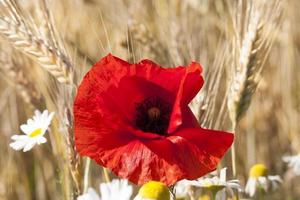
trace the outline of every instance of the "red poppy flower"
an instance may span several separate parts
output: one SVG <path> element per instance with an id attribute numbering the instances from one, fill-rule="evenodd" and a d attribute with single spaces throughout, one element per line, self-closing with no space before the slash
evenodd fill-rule
<path id="1" fill-rule="evenodd" d="M 194 62 L 186 67 L 181 67 L 164 69 L 149 60 L 144 60 L 136 64 L 131 64 L 109 54 L 94 65 L 84 78 L 79 88 L 74 105 L 75 127 L 75 141 L 77 149 L 81 155 L 90 157 L 99 164 L 110 169 L 119 177 L 126 178 L 136 184 L 142 184 L 150 180 L 156 180 L 171 185 L 182 179 L 194 179 L 214 170 L 220 159 L 231 145 L 233 140 L 233 134 L 219 131 L 204 129 L 200 127 L 195 117 L 187 105 L 198 92 L 204 83 L 201 74 L 202 70 L 200 65 Z"/>

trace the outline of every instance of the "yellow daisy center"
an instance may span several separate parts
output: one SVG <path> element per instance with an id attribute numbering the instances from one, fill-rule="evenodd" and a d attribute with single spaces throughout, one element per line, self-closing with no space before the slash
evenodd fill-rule
<path id="1" fill-rule="evenodd" d="M 218 191 L 224 188 L 226 186 L 219 184 L 221 185 L 216 184 L 212 184 L 210 181 L 206 181 L 203 183 L 203 187 L 208 189 L 209 190 L 218 192 L 216 191 Z"/>
<path id="2" fill-rule="evenodd" d="M 40 128 L 38 128 L 36 129 L 29 134 L 29 138 L 30 136 L 32 138 L 37 136 L 41 134 L 42 133 L 42 129 Z"/>
<path id="3" fill-rule="evenodd" d="M 219 190 L 224 188 L 226 186 L 222 185 L 215 185 L 208 182 L 205 182 L 203 185 L 203 187 L 208 189 L 211 190 Z"/>
<path id="4" fill-rule="evenodd" d="M 143 198 L 158 200 L 170 200 L 170 196 L 169 191 L 167 186 L 160 182 L 155 181 L 151 181 L 143 185 L 139 191 L 139 195 Z"/>
<path id="5" fill-rule="evenodd" d="M 265 165 L 261 164 L 257 164 L 253 166 L 252 167 L 250 170 L 250 177 L 257 178 L 262 176 L 266 176 L 268 172 L 268 171 Z"/>
<path id="6" fill-rule="evenodd" d="M 206 194 L 205 195 L 201 195 L 198 199 L 199 200 L 211 200 L 210 196 Z"/>

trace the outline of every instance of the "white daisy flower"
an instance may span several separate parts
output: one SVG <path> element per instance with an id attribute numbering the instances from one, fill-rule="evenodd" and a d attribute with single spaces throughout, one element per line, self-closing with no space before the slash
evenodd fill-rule
<path id="1" fill-rule="evenodd" d="M 93 188 L 89 188 L 87 192 L 87 193 L 81 195 L 77 197 L 77 200 L 130 200 L 131 197 L 133 192 L 133 189 L 131 185 L 129 185 L 127 180 L 121 180 L 115 179 L 111 181 L 113 182 L 106 183 L 102 183 L 100 184 L 100 188 L 101 198 Z"/>
<path id="2" fill-rule="evenodd" d="M 220 172 L 220 176 L 217 176 L 217 175 L 216 171 L 210 174 L 215 176 L 208 178 L 202 178 L 193 181 L 183 180 L 177 183 L 175 187 L 176 195 L 180 197 L 185 197 L 188 193 L 190 189 L 191 186 L 205 188 L 211 191 L 215 194 L 222 190 L 224 195 L 227 194 L 226 191 L 230 193 L 230 197 L 234 195 L 233 189 L 236 189 L 240 191 L 242 190 L 242 188 L 238 180 L 231 180 L 227 181 L 226 178 L 226 168 L 222 168 Z"/>
<path id="3" fill-rule="evenodd" d="M 42 114 L 40 111 L 36 110 L 34 115 L 32 119 L 28 119 L 27 124 L 20 125 L 20 129 L 26 134 L 22 135 L 14 135 L 10 138 L 15 141 L 11 142 L 9 146 L 15 150 L 19 150 L 23 149 L 23 152 L 29 151 L 31 149 L 37 144 L 41 144 L 46 142 L 47 141 L 44 135 L 48 128 L 54 115 L 54 112 L 49 113 L 48 110 L 44 110 Z"/>
<path id="4" fill-rule="evenodd" d="M 130 198 L 133 192 L 133 190 L 132 186 L 128 184 L 128 180 L 123 179 L 121 180 L 115 179 L 111 181 L 113 182 L 108 183 L 104 183 L 100 184 L 101 198 L 103 200 L 115 200 L 119 199 L 126 200 L 130 200 Z"/>
<path id="5" fill-rule="evenodd" d="M 177 182 L 175 186 L 175 191 L 176 197 L 180 199 L 180 198 L 184 198 L 188 196 L 192 189 L 190 188 L 197 183 L 194 183 L 197 181 L 181 180 L 181 181 Z"/>
<path id="6" fill-rule="evenodd" d="M 225 187 L 233 189 L 242 190 L 242 188 L 238 180 L 231 180 L 227 181 L 226 178 L 226 172 L 227 168 L 224 168 L 220 170 L 220 176 L 215 176 L 211 178 L 203 178 L 198 180 L 198 182 L 197 186 L 202 187 L 209 188 L 214 187 L 218 187 L 225 188 Z"/>
<path id="7" fill-rule="evenodd" d="M 81 195 L 77 197 L 77 200 L 101 200 L 99 196 L 96 191 L 92 188 L 88 188 L 87 192 L 86 193 Z"/>
<path id="8" fill-rule="evenodd" d="M 220 176 L 214 176 L 210 178 L 202 178 L 198 180 L 198 184 L 194 186 L 196 186 L 208 189 L 209 190 L 215 195 L 220 192 L 223 194 L 217 196 L 226 196 L 228 192 L 230 197 L 234 197 L 234 193 L 233 189 L 235 189 L 239 191 L 242 191 L 243 190 L 241 185 L 240 184 L 239 180 L 231 180 L 227 181 L 226 178 L 226 172 L 227 168 L 224 168 L 220 170 Z"/>
<path id="9" fill-rule="evenodd" d="M 284 162 L 288 163 L 288 165 L 291 169 L 292 167 L 293 172 L 297 175 L 299 176 L 300 174 L 300 154 L 293 156 L 284 156 L 283 159 Z"/>
<path id="10" fill-rule="evenodd" d="M 261 164 L 257 164 L 253 166 L 252 167 L 250 170 L 249 178 L 246 185 L 245 190 L 245 191 L 249 196 L 253 197 L 256 193 L 257 189 L 261 189 L 266 192 L 267 192 L 271 189 L 273 190 L 277 189 L 282 181 L 279 175 L 276 175 L 272 176 L 268 175 L 267 169 L 265 165 Z"/>

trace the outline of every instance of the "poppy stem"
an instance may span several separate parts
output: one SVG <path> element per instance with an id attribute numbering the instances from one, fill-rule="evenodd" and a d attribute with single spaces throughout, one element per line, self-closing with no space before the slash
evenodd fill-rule
<path id="1" fill-rule="evenodd" d="M 86 161 L 84 173 L 84 184 L 83 193 L 86 193 L 88 188 L 89 182 L 89 172 L 91 160 L 90 158 L 87 158 Z"/>
<path id="2" fill-rule="evenodd" d="M 235 178 L 237 174 L 236 169 L 236 157 L 235 146 L 235 142 L 233 142 L 231 151 L 232 163 L 232 167 L 233 175 Z"/>
<path id="3" fill-rule="evenodd" d="M 233 141 L 231 151 L 232 167 L 233 176 L 236 177 L 237 174 L 236 169 L 236 156 L 235 145 L 235 141 Z M 236 121 L 233 121 L 232 126 L 232 132 L 235 133 L 236 127 Z"/>

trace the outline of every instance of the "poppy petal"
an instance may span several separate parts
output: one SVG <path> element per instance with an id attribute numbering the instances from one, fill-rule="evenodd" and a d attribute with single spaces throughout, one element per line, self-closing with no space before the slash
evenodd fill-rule
<path id="1" fill-rule="evenodd" d="M 130 74 L 130 75 L 134 75 L 145 78 L 146 79 L 158 85 L 175 94 L 176 94 L 179 88 L 181 81 L 185 75 L 188 68 L 184 67 L 168 68 L 163 68 L 155 63 L 149 60 L 145 59 L 134 65 L 131 65 Z"/>
<path id="2" fill-rule="evenodd" d="M 175 135 L 178 136 L 182 137 L 189 141 L 193 143 L 197 146 L 209 153 L 209 154 L 219 158 L 223 157 L 223 156 L 231 145 L 233 141 L 234 137 L 235 136 L 231 133 L 220 131 L 201 128 L 200 127 L 198 128 L 186 128 L 178 131 Z"/>
<path id="3" fill-rule="evenodd" d="M 159 97 L 169 102 L 173 101 L 172 94 L 156 85 L 139 77 L 126 77 L 122 78 L 117 86 L 108 87 L 108 91 L 102 91 L 101 89 L 95 90 L 84 86 L 94 84 L 89 77 L 86 77 L 79 88 L 77 97 L 74 104 L 75 128 L 75 136 L 79 142 L 93 140 L 93 136 L 96 134 L 100 135 L 109 132 L 115 133 L 112 128 L 103 132 L 103 130 L 108 127 L 116 127 L 124 130 L 125 123 L 129 130 L 130 128 L 130 133 L 140 137 L 151 138 L 160 138 L 161 136 L 157 134 L 143 132 L 135 129 L 135 109 L 136 103 L 140 102 L 149 97 L 154 96 Z M 98 133 L 94 132 L 90 132 L 90 130 L 99 130 Z M 129 94 L 131 98 L 125 98 Z M 79 152 L 81 149 L 79 146 L 78 148 Z"/>
<path id="4" fill-rule="evenodd" d="M 109 54 L 94 65 L 93 67 L 84 78 L 78 90 L 74 106 L 75 106 L 74 110 L 79 111 L 87 111 L 81 114 L 87 116 L 96 109 L 101 110 L 106 110 L 105 112 L 109 113 L 110 112 L 117 113 L 124 116 L 130 123 L 134 123 L 135 109 L 136 104 L 143 101 L 143 100 L 154 96 L 162 99 L 172 104 L 176 95 L 174 95 L 162 87 L 151 82 L 141 77 L 135 76 L 126 76 L 130 64 Z"/>
<path id="5" fill-rule="evenodd" d="M 204 129 L 186 129 L 186 130 L 179 132 L 175 135 L 167 138 L 155 140 L 144 140 L 142 141 L 137 138 L 133 138 L 130 140 L 124 140 L 124 135 L 119 134 L 120 137 L 114 137 L 115 144 L 107 144 L 108 139 L 103 138 L 97 142 L 101 142 L 97 146 L 105 146 L 104 150 L 97 150 L 98 154 L 95 154 L 92 158 L 97 162 L 111 169 L 114 173 L 120 177 L 129 179 L 132 182 L 136 184 L 143 184 L 150 180 L 155 180 L 163 182 L 169 185 L 175 184 L 175 182 L 184 178 L 189 179 L 194 179 L 204 175 L 216 169 L 217 164 L 232 143 L 233 136 L 232 134 L 216 131 L 208 131 Z"/>
<path id="6" fill-rule="evenodd" d="M 176 94 L 176 100 L 173 107 L 173 111 L 171 117 L 171 123 L 169 124 L 168 133 L 174 132 L 182 123 L 182 107 L 188 106 L 188 104 L 200 90 L 204 82 L 204 81 L 201 75 L 202 69 L 199 63 L 193 62 L 188 67 L 166 68 L 161 68 L 160 66 L 149 60 L 143 60 L 139 63 L 131 66 L 130 73 L 145 78 L 150 81 Z"/>
<path id="7" fill-rule="evenodd" d="M 204 81 L 201 75 L 202 70 L 201 66 L 197 63 L 193 62 L 186 68 L 186 72 L 183 78 L 180 83 L 180 86 L 177 93 L 176 98 L 170 120 L 170 123 L 168 129 L 168 133 L 172 133 L 173 132 L 182 124 L 183 120 L 183 108 L 185 109 L 186 107 L 199 91 L 203 85 Z"/>

